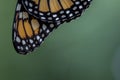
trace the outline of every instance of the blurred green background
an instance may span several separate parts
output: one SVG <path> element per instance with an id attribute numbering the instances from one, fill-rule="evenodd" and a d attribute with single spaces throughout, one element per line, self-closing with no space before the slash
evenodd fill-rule
<path id="1" fill-rule="evenodd" d="M 35 51 L 31 54 L 27 55 L 26 56 L 17 54 L 14 49 L 12 43 L 12 26 L 14 15 L 15 8 L 17 0 L 0 0 L 0 80 L 120 80 L 120 61 L 120 27 L 120 0 L 93 0 L 92 4 L 88 10 L 86 10 L 84 14 L 79 18 L 69 23 L 66 23 L 62 25 L 49 36 L 48 37 L 42 45 Z"/>

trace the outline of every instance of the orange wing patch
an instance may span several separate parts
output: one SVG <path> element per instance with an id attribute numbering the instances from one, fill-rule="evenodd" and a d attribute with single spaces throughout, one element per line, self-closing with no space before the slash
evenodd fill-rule
<path id="1" fill-rule="evenodd" d="M 27 36 L 31 38 L 33 36 L 33 32 L 32 27 L 28 21 L 29 20 L 25 20 L 24 23 L 25 30 L 27 34 Z"/>
<path id="2" fill-rule="evenodd" d="M 70 0 L 60 0 L 61 3 L 63 8 L 65 9 L 69 9 L 73 4 L 74 3 Z"/>
<path id="3" fill-rule="evenodd" d="M 39 4 L 41 4 L 39 6 L 39 10 L 43 12 L 48 12 L 49 10 L 48 4 L 48 0 L 41 0 Z M 42 7 L 41 8 L 41 6 L 42 6 Z"/>
<path id="4" fill-rule="evenodd" d="M 38 21 L 36 19 L 32 19 L 31 22 L 32 27 L 35 35 L 37 35 L 38 34 L 40 29 L 40 25 Z"/>
<path id="5" fill-rule="evenodd" d="M 26 38 L 26 34 L 23 26 L 23 21 L 21 20 L 19 20 L 18 27 L 18 33 L 21 38 L 24 39 Z"/>
<path id="6" fill-rule="evenodd" d="M 61 10 L 62 8 L 59 3 L 58 0 L 50 0 L 50 3 L 48 3 L 50 6 L 50 11 L 53 13 L 55 13 Z M 41 6 L 40 5 L 40 7 L 41 7 Z"/>

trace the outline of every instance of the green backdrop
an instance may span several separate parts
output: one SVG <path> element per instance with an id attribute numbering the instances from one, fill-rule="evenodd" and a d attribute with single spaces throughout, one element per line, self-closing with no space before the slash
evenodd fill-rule
<path id="1" fill-rule="evenodd" d="M 118 56 L 120 52 L 120 19 L 120 0 L 93 0 L 92 4 L 88 10 L 86 10 L 84 14 L 79 18 L 69 23 L 66 23 L 62 25 L 49 36 L 48 37 L 45 41 L 37 50 L 26 56 L 17 54 L 14 49 L 12 43 L 12 25 L 14 16 L 14 12 L 17 0 L 0 0 L 0 80 L 120 80 L 120 67 L 118 67 L 120 63 L 119 61 L 120 55 L 118 58 L 117 54 Z"/>

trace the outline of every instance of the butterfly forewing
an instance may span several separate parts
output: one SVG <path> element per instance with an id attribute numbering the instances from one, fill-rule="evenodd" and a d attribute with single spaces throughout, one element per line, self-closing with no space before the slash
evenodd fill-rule
<path id="1" fill-rule="evenodd" d="M 53 21 L 55 22 L 60 21 L 62 23 L 66 21 L 70 21 L 75 18 L 81 15 L 84 10 L 89 7 L 91 0 L 22 0 L 23 3 L 27 11 L 31 14 L 39 18 L 43 21 L 48 22 L 53 22 Z"/>
<path id="2" fill-rule="evenodd" d="M 52 30 L 58 26 L 57 24 L 51 23 L 50 22 L 48 23 L 44 22 L 37 18 L 31 15 L 25 10 L 24 6 L 23 6 L 21 1 L 18 1 L 17 5 L 16 10 L 14 21 L 13 28 L 13 43 L 15 48 L 18 53 L 25 54 L 32 51 L 37 47 L 43 42 L 45 37 L 47 37 L 47 36 Z"/>

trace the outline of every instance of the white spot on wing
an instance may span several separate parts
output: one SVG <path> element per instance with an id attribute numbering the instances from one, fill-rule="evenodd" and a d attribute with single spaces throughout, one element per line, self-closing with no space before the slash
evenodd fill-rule
<path id="1" fill-rule="evenodd" d="M 22 40 L 22 44 L 25 45 L 26 44 L 25 40 Z"/>
<path id="2" fill-rule="evenodd" d="M 16 37 L 16 40 L 19 44 L 21 41 L 19 37 Z"/>
<path id="3" fill-rule="evenodd" d="M 18 4 L 16 10 L 16 11 L 20 11 L 21 7 L 21 4 Z"/>
<path id="4" fill-rule="evenodd" d="M 42 28 L 43 28 L 44 31 L 47 27 L 46 26 L 46 25 L 43 24 Z"/>

